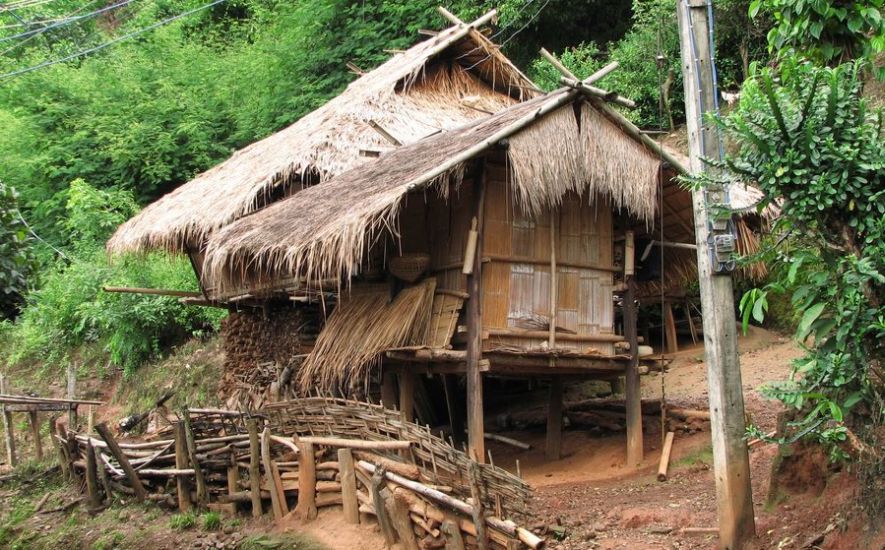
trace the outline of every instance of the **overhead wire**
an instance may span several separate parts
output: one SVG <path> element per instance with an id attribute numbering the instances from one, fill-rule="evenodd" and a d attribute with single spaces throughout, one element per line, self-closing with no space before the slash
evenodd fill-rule
<path id="1" fill-rule="evenodd" d="M 40 28 L 27 31 L 6 37 L 0 37 L 0 42 L 6 42 L 20 38 L 24 38 L 72 23 L 78 21 L 90 18 L 127 5 L 135 0 L 122 0 L 119 2 L 85 14 L 65 18 L 55 23 Z"/>
<path id="2" fill-rule="evenodd" d="M 0 56 L 4 56 L 10 52 L 20 47 L 30 41 L 40 36 L 44 33 L 54 29 L 57 27 L 49 26 L 45 26 L 33 34 L 11 46 L 0 53 Z M 63 21 L 75 15 L 84 9 L 96 3 L 99 0 L 92 0 L 86 4 L 85 4 L 61 18 L 57 21 Z M 78 46 L 80 46 L 78 41 Z"/>
<path id="3" fill-rule="evenodd" d="M 176 15 L 168 17 L 160 21 L 93 47 L 65 56 L 59 59 L 46 61 L 33 66 L 13 71 L 0 75 L 0 80 L 3 80 L 38 70 L 46 67 L 65 62 L 94 53 L 108 47 L 118 43 L 140 35 L 177 20 L 222 3 L 227 0 L 214 0 L 214 1 Z"/>

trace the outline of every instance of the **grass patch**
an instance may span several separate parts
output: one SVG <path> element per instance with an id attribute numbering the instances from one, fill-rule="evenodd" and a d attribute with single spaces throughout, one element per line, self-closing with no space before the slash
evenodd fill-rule
<path id="1" fill-rule="evenodd" d="M 171 529 L 179 531 L 190 529 L 196 525 L 196 516 L 191 512 L 172 515 L 169 524 Z"/>
<path id="2" fill-rule="evenodd" d="M 712 445 L 707 445 L 696 450 L 675 462 L 675 465 L 680 466 L 688 466 L 696 464 L 705 464 L 712 467 L 713 461 L 713 454 Z"/>
<path id="3" fill-rule="evenodd" d="M 220 513 L 212 511 L 203 514 L 202 518 L 202 522 L 203 530 L 208 531 L 215 531 L 221 529 L 222 521 Z"/>

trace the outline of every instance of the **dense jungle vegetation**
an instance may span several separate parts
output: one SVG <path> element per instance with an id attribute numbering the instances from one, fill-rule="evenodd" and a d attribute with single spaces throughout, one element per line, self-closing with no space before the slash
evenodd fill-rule
<path id="1" fill-rule="evenodd" d="M 14 0 L 0 5 L 0 311 L 0 362 L 12 366 L 37 365 L 51 375 L 72 361 L 91 368 L 132 370 L 190 336 L 217 329 L 220 318 L 216 311 L 182 308 L 175 299 L 102 293 L 103 284 L 189 289 L 197 287 L 188 262 L 160 255 L 107 261 L 102 245 L 114 228 L 144 205 L 227 157 L 232 151 L 284 127 L 340 92 L 355 76 L 345 67 L 349 61 L 366 70 L 420 39 L 418 29 L 440 29 L 445 23 L 434 11 L 438 1 L 256 0 Z M 779 389 L 778 395 L 800 408 L 810 400 L 824 420 L 841 420 L 843 409 L 875 401 L 869 366 L 880 359 L 883 324 L 881 231 L 883 226 L 881 123 L 860 98 L 861 81 L 876 72 L 869 64 L 883 49 L 881 0 L 854 2 L 763 0 L 716 0 L 716 39 L 720 87 L 733 91 L 750 82 L 736 115 L 722 122 L 741 150 L 725 167 L 761 184 L 770 199 L 787 196 L 786 219 L 796 227 L 814 229 L 774 243 L 768 253 L 783 255 L 769 287 L 753 290 L 743 304 L 756 320 L 763 320 L 769 294 L 782 290 L 793 297 L 801 338 L 812 332 L 838 350 L 801 365 L 812 385 Z M 494 40 L 544 88 L 556 87 L 558 74 L 536 55 L 542 45 L 557 54 L 577 75 L 585 75 L 615 59 L 622 67 L 600 83 L 636 100 L 640 108 L 625 113 L 643 128 L 669 130 L 685 121 L 674 0 L 455 0 L 446 7 L 466 20 L 498 7 Z M 822 138 L 828 130 L 843 132 L 861 150 L 855 153 Z M 826 191 L 833 176 L 853 203 Z"/>

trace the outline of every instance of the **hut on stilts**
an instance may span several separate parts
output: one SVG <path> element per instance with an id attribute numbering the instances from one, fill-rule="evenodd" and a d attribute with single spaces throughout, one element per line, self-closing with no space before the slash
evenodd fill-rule
<path id="1" fill-rule="evenodd" d="M 559 458 L 564 381 L 576 379 L 626 380 L 628 460 L 635 464 L 643 457 L 639 390 L 640 362 L 635 301 L 643 287 L 636 255 L 668 245 L 681 250 L 658 278 L 669 286 L 691 267 L 693 237 L 689 194 L 673 180 L 682 169 L 679 157 L 647 137 L 610 105 L 630 102 L 592 86 L 597 74 L 581 82 L 571 75 L 563 88 L 543 95 L 477 29 L 489 15 L 469 24 L 460 22 L 357 79 L 340 97 L 286 129 L 247 148 L 152 205 L 119 229 L 107 246 L 113 252 L 165 249 L 190 255 L 204 295 L 190 303 L 228 307 L 238 315 L 250 310 L 265 323 L 251 331 L 285 338 L 305 333 L 307 311 L 317 316 L 315 336 L 300 338 L 280 355 L 300 359 L 286 377 L 296 394 L 307 390 L 364 397 L 380 392 L 382 403 L 397 405 L 408 421 L 420 407 L 424 376 L 434 379 L 444 391 L 446 412 L 455 438 L 467 430 L 471 457 L 484 460 L 483 383 L 491 378 L 540 378 L 550 381 L 547 455 Z M 301 313 L 281 324 L 273 310 Z M 466 391 L 460 391 L 458 378 L 466 379 Z M 260 349 L 247 358 L 258 362 Z"/>

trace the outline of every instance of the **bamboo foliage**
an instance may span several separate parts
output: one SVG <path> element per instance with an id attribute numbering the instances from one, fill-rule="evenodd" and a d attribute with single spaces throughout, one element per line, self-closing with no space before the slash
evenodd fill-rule
<path id="1" fill-rule="evenodd" d="M 106 245 L 111 253 L 134 252 L 162 249 L 178 252 L 199 248 L 208 235 L 232 221 L 264 207 L 272 200 L 292 193 L 316 181 L 323 181 L 368 161 L 361 151 L 384 151 L 392 145 L 368 123 L 375 122 L 404 143 L 412 142 L 444 129 L 452 129 L 500 110 L 519 100 L 537 96 L 536 88 L 482 33 L 470 27 L 454 26 L 394 57 L 352 83 L 343 93 L 283 130 L 234 153 L 230 158 L 158 200 L 120 227 Z"/>

